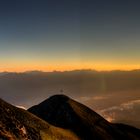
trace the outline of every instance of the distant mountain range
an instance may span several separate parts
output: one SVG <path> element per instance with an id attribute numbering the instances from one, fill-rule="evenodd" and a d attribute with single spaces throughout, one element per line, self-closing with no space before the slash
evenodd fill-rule
<path id="1" fill-rule="evenodd" d="M 28 109 L 28 111 L 15 107 L 11 105 L 0 99 L 0 140 L 118 140 L 122 139 L 129 140 L 140 140 L 140 129 L 130 126 L 122 124 L 116 124 L 110 123 L 102 117 L 92 110 L 84 105 L 75 101 L 64 95 L 55 95 L 44 101 L 38 105 L 32 107 Z"/>
<path id="2" fill-rule="evenodd" d="M 0 91 L 3 91 L 0 93 L 0 97 L 11 103 L 16 105 L 23 104 L 24 104 L 25 107 L 29 107 L 52 95 L 56 93 L 60 93 L 62 92 L 71 97 L 76 98 L 84 97 L 85 95 L 90 97 L 92 96 L 96 96 L 114 94 L 118 94 L 122 91 L 125 95 L 132 94 L 133 91 L 133 96 L 139 89 L 140 91 L 140 70 L 130 71 L 109 71 L 111 72 L 104 71 L 100 72 L 91 70 L 76 70 L 78 71 L 56 72 L 48 72 L 34 71 L 22 73 L 9 73 L 5 72 L 0 74 Z M 30 100 L 33 100 L 32 105 L 30 101 Z M 40 93 L 39 95 L 37 94 Z M 16 98 L 17 100 L 14 99 Z"/>

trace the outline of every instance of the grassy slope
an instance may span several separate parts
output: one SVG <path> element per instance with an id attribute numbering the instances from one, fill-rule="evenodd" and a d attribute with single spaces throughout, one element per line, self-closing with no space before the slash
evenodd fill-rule
<path id="1" fill-rule="evenodd" d="M 0 139 L 5 140 L 29 140 L 27 139 L 34 140 L 78 140 L 78 137 L 71 132 L 70 131 L 55 127 L 42 120 L 35 116 L 25 110 L 17 108 L 9 104 L 8 104 L 2 100 L 0 100 Z"/>

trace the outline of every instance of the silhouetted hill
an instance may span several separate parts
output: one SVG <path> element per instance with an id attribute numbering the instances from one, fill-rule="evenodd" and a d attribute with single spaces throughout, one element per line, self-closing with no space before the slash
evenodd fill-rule
<path id="1" fill-rule="evenodd" d="M 70 131 L 55 127 L 40 119 L 34 115 L 25 110 L 17 108 L 11 105 L 0 99 L 0 140 L 78 140 L 78 137 Z"/>
<path id="2" fill-rule="evenodd" d="M 95 112 L 90 109 L 82 104 L 79 103 L 73 100 L 66 96 L 62 95 L 55 95 L 46 100 L 38 105 L 32 107 L 28 109 L 28 111 L 36 115 L 46 121 L 58 127 L 61 127 L 65 129 L 69 129 L 71 130 L 78 135 L 81 139 L 88 140 L 94 140 L 92 139 L 101 140 L 118 140 L 122 139 L 131 140 L 139 140 L 140 138 L 140 130 L 136 128 L 122 124 L 112 124 L 107 121 L 102 117 Z"/>

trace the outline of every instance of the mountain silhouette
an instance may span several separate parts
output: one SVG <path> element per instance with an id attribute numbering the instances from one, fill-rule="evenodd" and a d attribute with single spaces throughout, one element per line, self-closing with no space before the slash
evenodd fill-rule
<path id="1" fill-rule="evenodd" d="M 0 100 L 0 140 L 79 140 L 79 138 L 73 133 L 67 130 L 65 130 L 61 128 L 55 127 L 46 122 L 42 120 L 41 119 L 25 110 L 15 107 L 7 103 L 1 99 Z"/>
<path id="2" fill-rule="evenodd" d="M 41 103 L 30 108 L 27 110 L 30 112 L 53 125 L 64 129 L 68 129 L 72 131 L 77 135 L 83 140 L 118 140 L 122 139 L 133 140 L 140 140 L 140 130 L 134 127 L 123 124 L 113 124 L 109 122 L 92 110 L 84 105 L 75 101 L 64 95 L 54 95 Z"/>

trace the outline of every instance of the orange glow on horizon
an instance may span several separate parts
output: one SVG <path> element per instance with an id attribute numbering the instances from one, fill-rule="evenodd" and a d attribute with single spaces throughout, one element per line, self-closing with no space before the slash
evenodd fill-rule
<path id="1" fill-rule="evenodd" d="M 0 70 L 0 72 L 6 71 L 9 72 L 20 72 L 31 71 L 35 70 L 42 71 L 50 72 L 55 71 L 65 71 L 80 70 L 84 70 L 88 69 L 100 71 L 106 71 L 119 70 L 123 70 L 127 71 L 136 69 L 140 69 L 140 65 L 117 65 L 103 64 L 105 65 L 101 64 L 72 64 L 74 65 L 70 64 L 55 64 L 49 65 L 51 64 L 45 65 L 39 65 L 35 64 L 33 65 L 27 64 L 25 65 L 17 65 L 1 67 Z"/>

